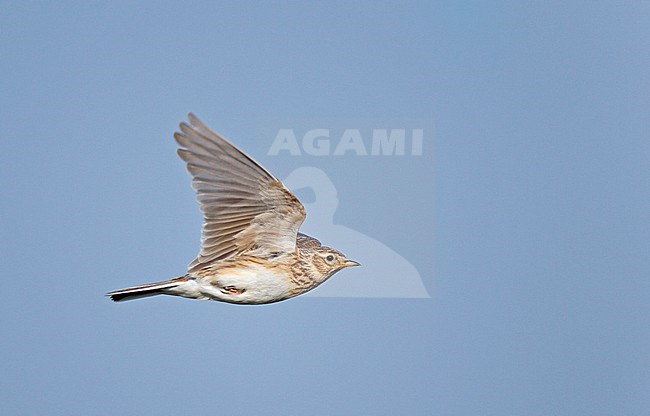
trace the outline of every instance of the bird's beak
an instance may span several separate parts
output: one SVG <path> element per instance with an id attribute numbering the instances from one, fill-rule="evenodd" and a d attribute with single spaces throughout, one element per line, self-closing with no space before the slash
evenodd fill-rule
<path id="1" fill-rule="evenodd" d="M 344 264 L 345 268 L 346 267 L 360 266 L 360 263 L 357 262 L 352 260 L 347 259 L 345 263 Z"/>

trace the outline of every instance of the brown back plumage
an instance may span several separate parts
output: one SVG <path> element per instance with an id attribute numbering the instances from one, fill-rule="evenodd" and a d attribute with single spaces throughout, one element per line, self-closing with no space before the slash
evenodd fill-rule
<path id="1" fill-rule="evenodd" d="M 299 248 L 310 249 L 321 247 L 321 242 L 315 238 L 312 237 L 302 233 L 298 233 L 297 236 L 297 245 Z"/>

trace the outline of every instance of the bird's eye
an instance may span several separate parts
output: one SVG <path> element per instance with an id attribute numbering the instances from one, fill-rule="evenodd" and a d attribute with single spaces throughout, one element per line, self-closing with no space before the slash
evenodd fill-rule
<path id="1" fill-rule="evenodd" d="M 330 262 L 334 260 L 334 256 L 332 255 L 328 255 L 326 258 L 327 261 Z"/>

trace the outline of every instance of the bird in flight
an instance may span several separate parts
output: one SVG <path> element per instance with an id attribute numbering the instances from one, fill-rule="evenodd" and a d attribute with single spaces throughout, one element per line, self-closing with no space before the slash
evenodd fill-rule
<path id="1" fill-rule="evenodd" d="M 169 280 L 125 288 L 107 293 L 116 302 L 164 294 L 194 299 L 211 300 L 240 304 L 262 304 L 280 301 L 302 294 L 318 286 L 342 268 L 360 265 L 336 250 L 322 245 L 318 240 L 298 231 L 306 215 L 303 205 L 281 182 L 250 157 L 204 124 L 190 112 L 187 122 L 180 123 L 180 131 L 173 134 L 180 147 L 178 155 L 186 162 L 203 216 L 200 254 L 189 265 L 185 275 Z"/>

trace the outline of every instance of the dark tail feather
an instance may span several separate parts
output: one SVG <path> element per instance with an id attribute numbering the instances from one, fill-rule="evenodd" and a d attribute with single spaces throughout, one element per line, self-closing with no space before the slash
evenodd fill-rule
<path id="1" fill-rule="evenodd" d="M 161 282 L 153 283 L 131 287 L 118 290 L 107 293 L 106 296 L 109 296 L 113 301 L 117 302 L 131 300 L 163 294 L 167 294 L 166 289 L 170 289 L 187 280 L 185 276 Z"/>
<path id="2" fill-rule="evenodd" d="M 164 293 L 159 289 L 149 289 L 147 290 L 142 290 L 135 292 L 128 292 L 118 291 L 112 292 L 107 294 L 113 301 L 118 302 L 137 299 L 162 294 Z"/>

